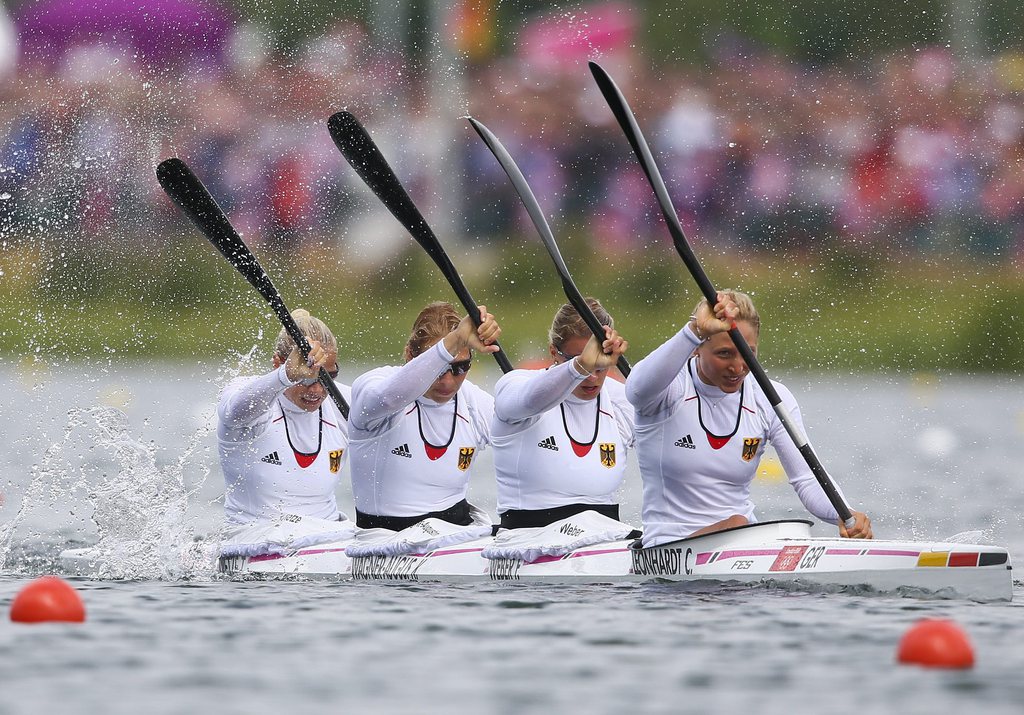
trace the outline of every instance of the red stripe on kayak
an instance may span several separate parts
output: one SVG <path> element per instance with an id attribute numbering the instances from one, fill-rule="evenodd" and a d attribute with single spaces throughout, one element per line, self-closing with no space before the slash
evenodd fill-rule
<path id="1" fill-rule="evenodd" d="M 574 558 L 592 556 L 614 553 L 626 552 L 630 550 L 628 547 L 624 548 L 606 549 L 574 552 L 570 554 L 570 558 Z"/>
<path id="2" fill-rule="evenodd" d="M 979 553 L 967 553 L 955 552 L 950 554 L 948 565 L 950 567 L 960 567 L 964 566 L 969 567 L 975 567 L 978 565 Z"/>
<path id="3" fill-rule="evenodd" d="M 268 554 L 253 556 L 248 559 L 250 563 L 275 560 L 292 556 L 304 556 L 321 554 L 325 553 L 344 552 L 345 548 L 337 548 L 333 549 L 318 549 L 304 550 L 300 551 L 296 554 L 289 555 L 285 554 Z"/>
<path id="4" fill-rule="evenodd" d="M 434 551 L 426 556 L 433 557 L 458 554 L 464 553 L 479 552 L 483 550 L 482 546 L 481 548 L 475 548 L 453 549 Z M 422 555 L 420 554 L 412 554 L 415 555 Z"/>
<path id="5" fill-rule="evenodd" d="M 584 551 L 572 552 L 566 555 L 561 556 L 555 555 L 548 555 L 542 556 L 533 561 L 523 562 L 525 564 L 535 564 L 548 563 L 561 560 L 567 558 L 574 558 L 612 553 L 617 553 L 629 551 L 628 547 L 624 548 L 608 549 L 597 549 L 589 551 Z"/>

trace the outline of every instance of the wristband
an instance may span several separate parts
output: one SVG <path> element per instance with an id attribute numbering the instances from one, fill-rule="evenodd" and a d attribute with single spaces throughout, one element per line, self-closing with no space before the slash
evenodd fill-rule
<path id="1" fill-rule="evenodd" d="M 709 338 L 704 336 L 699 329 L 695 320 L 693 316 L 691 316 L 691 329 L 696 338 L 701 342 L 706 342 Z"/>
<path id="2" fill-rule="evenodd" d="M 584 368 L 581 363 L 578 356 L 573 358 L 573 366 L 576 371 L 584 376 L 584 379 L 592 375 L 592 373 Z"/>

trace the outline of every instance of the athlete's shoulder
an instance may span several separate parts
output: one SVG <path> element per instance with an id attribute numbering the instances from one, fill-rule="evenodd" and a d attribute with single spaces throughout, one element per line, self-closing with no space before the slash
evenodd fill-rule
<path id="1" fill-rule="evenodd" d="M 245 375 L 243 376 L 237 376 L 228 381 L 222 388 L 220 394 L 220 400 L 222 401 L 234 394 L 240 391 L 247 385 L 258 379 L 258 376 L 252 375 Z"/>
<path id="2" fill-rule="evenodd" d="M 368 379 L 387 376 L 396 372 L 401 369 L 401 366 L 385 365 L 372 368 L 362 373 L 353 381 L 352 385 L 355 386 L 359 383 Z"/>
<path id="3" fill-rule="evenodd" d="M 275 392 L 285 389 L 285 385 L 281 384 L 275 370 L 262 375 L 247 375 L 237 376 L 230 380 L 221 390 L 218 401 L 219 409 L 222 413 L 226 410 L 232 410 L 231 406 L 250 402 L 255 395 L 261 394 L 265 391 Z"/>
<path id="4" fill-rule="evenodd" d="M 493 409 L 493 396 L 488 392 L 479 386 L 467 379 L 460 388 L 459 393 L 461 399 L 465 400 L 467 404 L 480 405 L 486 405 Z"/>
<path id="5" fill-rule="evenodd" d="M 380 366 L 369 370 L 361 374 L 352 382 L 351 389 L 356 392 L 360 392 L 364 387 L 384 379 L 398 371 L 401 368 L 397 366 Z"/>
<path id="6" fill-rule="evenodd" d="M 518 368 L 502 375 L 495 384 L 494 393 L 496 395 L 511 386 L 525 383 L 544 373 L 544 370 Z"/>

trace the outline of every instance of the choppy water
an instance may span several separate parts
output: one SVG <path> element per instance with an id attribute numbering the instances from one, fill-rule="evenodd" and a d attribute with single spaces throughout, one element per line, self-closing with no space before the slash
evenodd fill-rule
<path id="1" fill-rule="evenodd" d="M 52 571 L 60 548 L 102 537 L 118 545 L 122 580 L 71 580 L 83 595 L 89 615 L 85 625 L 0 625 L 0 712 L 311 712 L 315 711 L 520 713 L 560 711 L 702 713 L 748 710 L 774 714 L 854 708 L 868 712 L 1021 712 L 1024 708 L 1023 589 L 1017 584 L 1011 605 L 736 587 L 696 588 L 673 584 L 566 587 L 495 584 L 464 586 L 228 581 L 214 578 L 197 555 L 218 522 L 221 492 L 211 420 L 218 385 L 227 377 L 213 369 L 151 365 L 124 371 L 85 368 L 42 374 L 21 368 L 0 371 L 0 386 L 9 397 L 0 414 L 10 451 L 0 483 L 7 502 L 0 510 L 0 592 L 5 606 L 30 577 Z M 1024 553 L 1020 449 L 1024 432 L 1024 387 L 1013 379 L 848 377 L 840 381 L 797 375 L 784 380 L 797 393 L 816 449 L 852 499 L 872 513 L 879 536 L 939 539 L 970 531 L 971 539 L 1008 546 L 1019 564 Z M 921 616 L 951 617 L 963 626 L 976 646 L 977 666 L 966 672 L 929 671 L 894 664 L 898 638 Z M 799 501 L 785 483 L 762 480 L 755 491 L 762 519 L 798 515 Z M 640 489 L 634 475 L 623 497 L 626 517 L 636 518 Z M 482 479 L 473 494 L 476 502 L 493 508 L 493 492 Z"/>

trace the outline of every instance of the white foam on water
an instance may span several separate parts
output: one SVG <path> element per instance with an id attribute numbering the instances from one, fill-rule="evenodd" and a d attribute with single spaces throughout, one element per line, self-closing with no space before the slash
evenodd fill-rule
<path id="1" fill-rule="evenodd" d="M 217 543 L 197 536 L 187 513 L 189 502 L 201 485 L 188 489 L 184 477 L 186 464 L 208 431 L 197 430 L 173 463 L 158 466 L 156 443 L 144 444 L 134 437 L 126 414 L 113 406 L 97 406 L 70 410 L 62 439 L 50 446 L 33 470 L 32 478 L 15 519 L 0 529 L 0 569 L 6 567 L 8 558 L 16 549 L 29 549 L 45 535 L 35 533 L 19 534 L 22 523 L 39 522 L 37 511 L 49 509 L 56 517 L 69 505 L 73 514 L 84 504 L 92 509 L 91 520 L 98 540 L 90 549 L 96 564 L 95 577 L 112 579 L 187 580 L 212 576 Z M 31 562 L 19 566 L 32 570 Z"/>
<path id="2" fill-rule="evenodd" d="M 139 578 L 173 580 L 208 575 L 212 570 L 212 561 L 207 562 L 187 517 L 188 500 L 196 491 L 187 489 L 184 480 L 184 462 L 198 444 L 195 437 L 175 462 L 161 468 L 156 463 L 154 446 L 141 444 L 131 436 L 127 417 L 115 408 L 92 408 L 88 411 L 94 420 L 98 433 L 97 445 L 112 452 L 120 468 L 117 474 L 103 477 L 88 495 L 94 509 L 92 519 L 101 535 L 95 547 L 102 556 L 101 575 L 114 578 Z"/>

